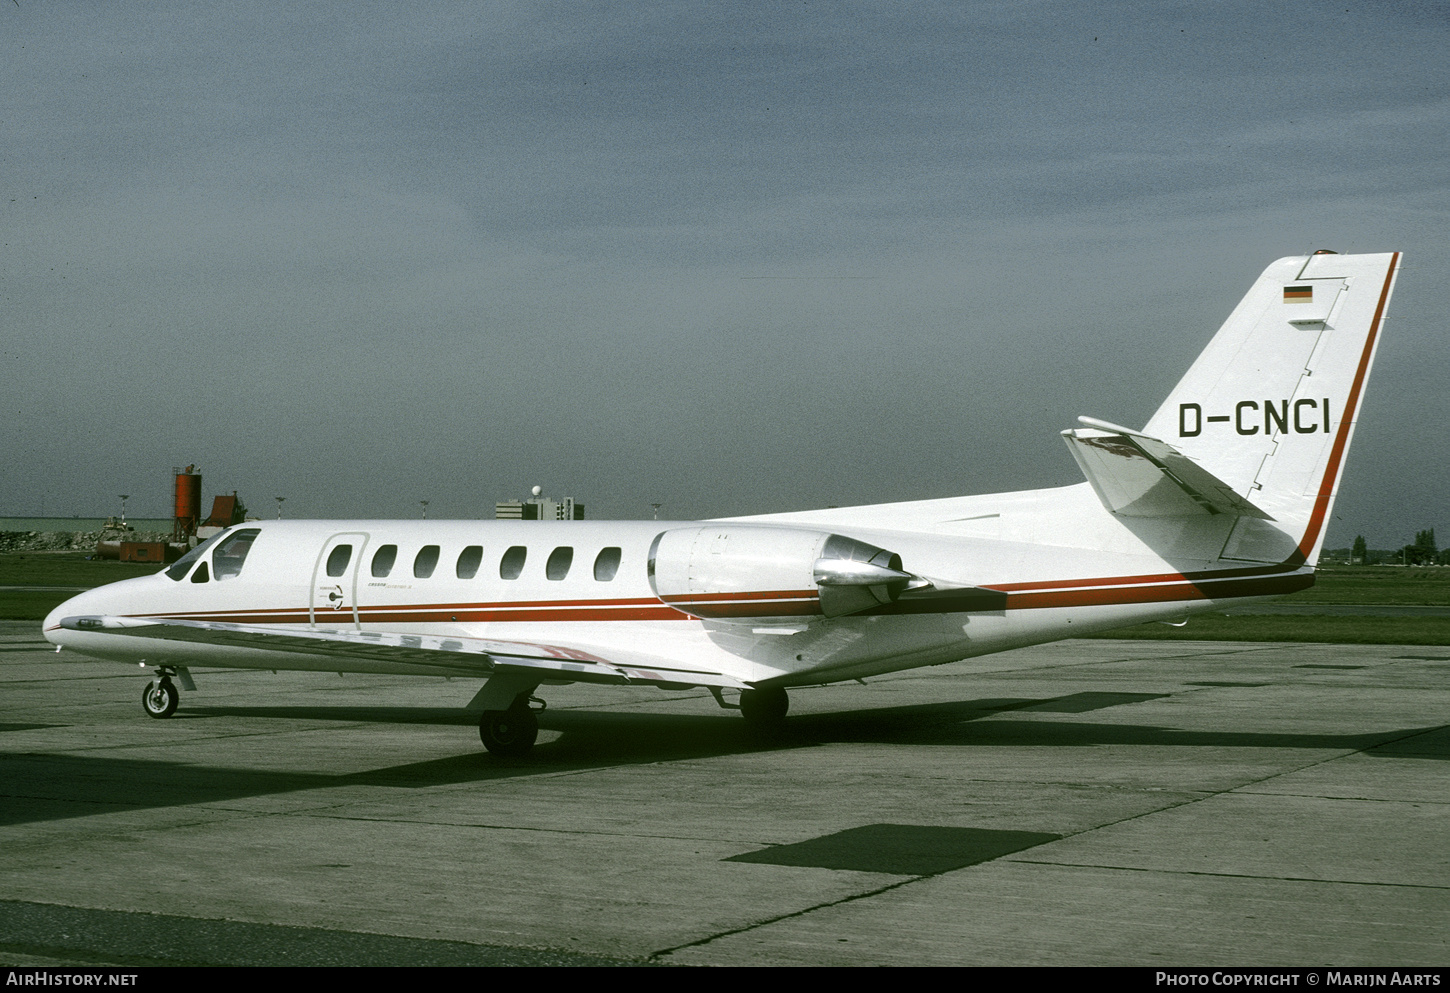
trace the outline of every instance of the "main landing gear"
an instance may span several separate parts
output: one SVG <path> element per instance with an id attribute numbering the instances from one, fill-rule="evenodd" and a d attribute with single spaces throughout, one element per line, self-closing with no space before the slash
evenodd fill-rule
<path id="1" fill-rule="evenodd" d="M 527 754 L 535 744 L 539 730 L 537 718 L 529 705 L 531 697 L 528 693 L 521 693 L 506 710 L 486 710 L 481 714 L 479 729 L 481 741 L 489 752 L 500 757 L 521 757 Z"/>
<path id="2" fill-rule="evenodd" d="M 741 690 L 739 701 L 739 708 L 745 721 L 754 727 L 766 729 L 778 728 L 783 724 L 789 705 L 788 695 L 785 689 L 780 687 L 765 687 L 761 688 Z"/>
<path id="3" fill-rule="evenodd" d="M 158 719 L 169 718 L 176 710 L 179 703 L 179 692 L 167 675 L 162 675 L 146 685 L 142 698 L 143 708 L 148 716 Z"/>
<path id="4" fill-rule="evenodd" d="M 474 700 L 483 706 L 479 721 L 480 740 L 490 753 L 501 758 L 518 758 L 527 755 L 536 743 L 539 730 L 537 713 L 545 708 L 543 701 L 530 696 L 535 686 L 519 691 L 519 681 L 502 681 L 485 685 Z M 718 688 L 711 688 L 712 694 L 725 709 L 739 709 L 746 723 L 759 730 L 777 730 L 782 727 L 789 707 L 787 691 L 781 687 L 759 687 L 741 690 L 738 704 L 728 704 Z M 510 702 L 505 709 L 497 709 L 505 700 Z M 536 710 L 531 703 L 540 705 Z"/>

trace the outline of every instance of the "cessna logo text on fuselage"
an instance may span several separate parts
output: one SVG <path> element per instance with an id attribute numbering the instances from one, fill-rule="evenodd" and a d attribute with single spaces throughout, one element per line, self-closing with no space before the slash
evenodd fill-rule
<path id="1" fill-rule="evenodd" d="M 1204 416 L 1201 405 L 1194 403 L 1179 404 L 1179 437 L 1194 437 L 1201 434 L 1205 424 L 1232 423 L 1237 433 L 1241 435 L 1270 434 L 1275 432 L 1286 433 L 1292 430 L 1298 434 L 1330 433 L 1330 399 L 1301 398 L 1297 400 L 1264 401 L 1242 400 L 1235 405 L 1233 414 L 1220 414 Z"/>

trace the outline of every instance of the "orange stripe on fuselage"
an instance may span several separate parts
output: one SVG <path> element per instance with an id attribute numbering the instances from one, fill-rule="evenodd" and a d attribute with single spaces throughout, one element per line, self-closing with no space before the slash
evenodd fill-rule
<path id="1" fill-rule="evenodd" d="M 558 601 L 378 605 L 360 608 L 360 619 L 369 623 L 676 621 L 693 619 L 684 610 L 711 617 L 807 616 L 819 613 L 819 603 L 810 591 L 779 591 L 748 594 L 712 594 L 694 598 L 673 598 L 678 607 L 642 598 L 614 601 Z M 981 587 L 1006 595 L 1005 610 L 1204 600 L 1287 594 L 1313 585 L 1314 575 L 1283 565 L 1202 572 L 1030 582 Z M 138 617 L 168 617 L 229 623 L 298 624 L 313 623 L 306 608 L 270 608 L 128 615 Z M 316 623 L 352 625 L 351 609 L 315 611 Z M 877 612 L 890 613 L 893 605 L 885 605 Z M 918 612 L 922 604 L 913 601 L 912 612 Z M 964 612 L 947 609 L 940 613 Z"/>

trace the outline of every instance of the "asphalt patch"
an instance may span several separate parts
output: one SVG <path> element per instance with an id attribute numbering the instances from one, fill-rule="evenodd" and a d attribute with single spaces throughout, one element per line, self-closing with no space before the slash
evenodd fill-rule
<path id="1" fill-rule="evenodd" d="M 721 860 L 735 862 L 871 872 L 916 876 L 934 875 L 982 863 L 1059 839 L 1060 835 L 1048 833 L 915 825 L 877 824 L 851 829 L 793 844 L 775 846 Z"/>

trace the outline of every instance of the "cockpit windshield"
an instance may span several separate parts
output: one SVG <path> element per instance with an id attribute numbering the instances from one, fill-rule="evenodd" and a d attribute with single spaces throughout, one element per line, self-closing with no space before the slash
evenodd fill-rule
<path id="1" fill-rule="evenodd" d="M 182 581 L 196 562 L 203 557 L 215 546 L 216 550 L 212 558 L 212 573 L 215 579 L 224 580 L 238 575 L 255 539 L 260 533 L 260 528 L 245 528 L 220 533 L 209 538 L 187 553 L 165 570 L 165 574 L 174 581 Z"/>
<path id="2" fill-rule="evenodd" d="M 169 578 L 179 582 L 186 576 L 192 565 L 206 553 L 226 532 L 222 532 L 207 539 L 185 554 L 172 565 L 164 571 Z"/>

